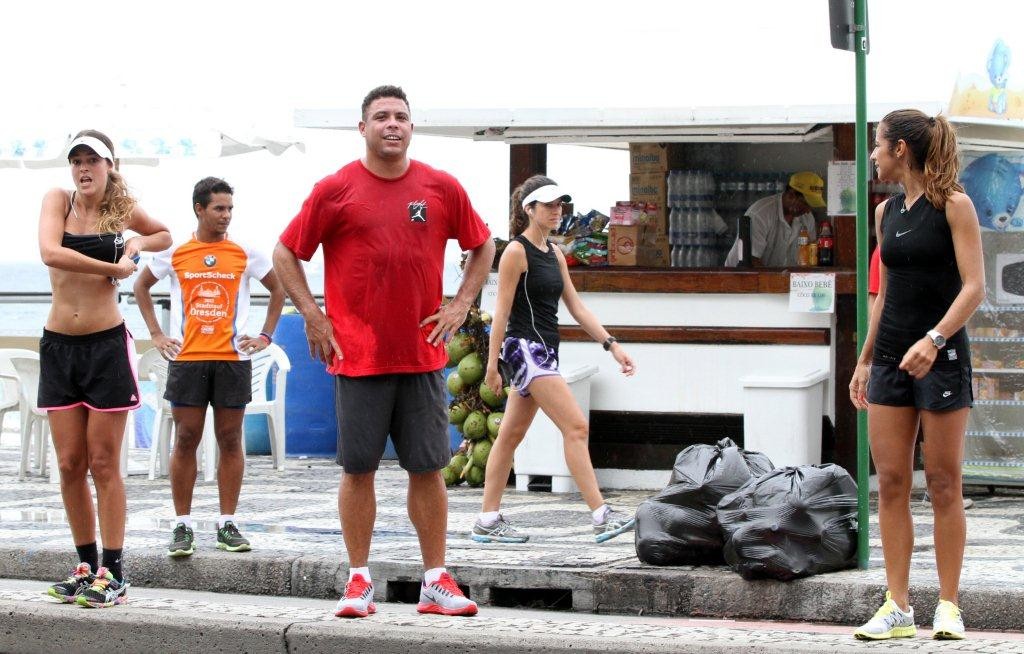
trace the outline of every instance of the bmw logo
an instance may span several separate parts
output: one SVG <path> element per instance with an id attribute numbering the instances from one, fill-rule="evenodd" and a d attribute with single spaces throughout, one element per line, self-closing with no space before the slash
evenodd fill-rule
<path id="1" fill-rule="evenodd" d="M 217 258 L 211 254 L 204 257 L 204 264 L 208 267 L 213 267 L 217 262 Z"/>

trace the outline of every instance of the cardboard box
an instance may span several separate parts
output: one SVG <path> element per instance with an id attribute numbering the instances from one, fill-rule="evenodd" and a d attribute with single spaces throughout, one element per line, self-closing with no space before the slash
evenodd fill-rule
<path id="1" fill-rule="evenodd" d="M 631 143 L 629 148 L 630 158 L 630 173 L 637 173 L 666 172 L 670 169 L 668 149 L 667 145 L 656 143 Z"/>
<path id="2" fill-rule="evenodd" d="M 650 222 L 656 226 L 660 233 L 667 234 L 667 214 L 665 208 L 667 204 L 667 173 L 662 172 L 630 174 L 630 202 L 642 202 L 657 205 L 657 211 L 650 213 L 653 217 Z"/>
<path id="3" fill-rule="evenodd" d="M 653 267 L 669 267 L 670 263 L 670 247 L 668 237 L 663 234 L 659 234 L 653 237 L 649 237 L 650 230 L 647 230 L 637 249 L 636 260 L 638 266 Z"/>
<path id="4" fill-rule="evenodd" d="M 642 227 L 638 225 L 613 225 L 609 227 L 608 252 L 608 264 L 614 266 L 637 266 L 637 249 L 642 237 Z"/>
<path id="5" fill-rule="evenodd" d="M 629 189 L 631 202 L 642 202 L 655 204 L 662 208 L 667 206 L 667 172 L 653 172 L 651 173 L 639 173 L 630 175 Z"/>

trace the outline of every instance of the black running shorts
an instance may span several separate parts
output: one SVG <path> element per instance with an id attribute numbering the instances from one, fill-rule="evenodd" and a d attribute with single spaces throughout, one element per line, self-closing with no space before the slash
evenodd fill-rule
<path id="1" fill-rule="evenodd" d="M 81 335 L 69 335 L 45 330 L 39 344 L 40 370 L 38 393 L 38 405 L 40 409 L 59 410 L 83 406 L 96 411 L 123 411 L 138 408 L 140 404 L 140 395 L 136 380 L 134 341 L 123 323 L 122 324 L 104 331 Z"/>
<path id="2" fill-rule="evenodd" d="M 164 398 L 176 406 L 204 407 L 208 405 L 224 408 L 244 408 L 251 400 L 252 369 L 251 361 L 170 361 L 168 368 L 168 376 Z"/>
<path id="3" fill-rule="evenodd" d="M 451 453 L 443 371 L 378 375 L 361 377 L 336 376 L 335 399 L 338 426 L 337 461 L 348 474 L 375 472 L 383 455 L 389 433 L 396 450 L 400 466 L 409 472 L 420 473 L 439 470 L 447 464 Z"/>
<path id="4" fill-rule="evenodd" d="M 971 383 L 972 371 L 970 366 L 943 368 L 933 368 L 923 379 L 917 380 L 893 363 L 880 363 L 876 361 L 872 363 L 868 386 L 868 403 L 891 406 L 906 407 L 935 411 L 953 410 L 973 406 L 973 392 Z"/>

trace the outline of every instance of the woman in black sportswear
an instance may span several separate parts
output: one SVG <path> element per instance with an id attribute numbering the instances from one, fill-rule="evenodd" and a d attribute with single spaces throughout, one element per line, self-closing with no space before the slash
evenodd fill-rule
<path id="1" fill-rule="evenodd" d="M 511 469 L 514 451 L 524 437 L 538 409 L 543 410 L 562 433 L 566 463 L 591 513 L 596 542 L 600 543 L 632 529 L 634 518 L 612 510 L 602 499 L 588 451 L 589 426 L 568 385 L 558 370 L 558 304 L 560 299 L 582 328 L 614 357 L 624 375 L 631 376 L 635 371 L 635 363 L 584 304 L 572 285 L 563 253 L 546 238 L 562 219 L 563 203 L 572 199 L 549 178 L 536 174 L 512 192 L 510 230 L 512 238 L 500 260 L 496 309 L 492 324 L 485 382 L 496 394 L 501 394 L 502 382 L 498 366 L 500 357 L 514 390 L 509 398 L 499 432 L 488 459 L 482 508 L 470 537 L 476 542 L 525 542 L 529 537 L 516 531 L 499 513 L 500 500 Z"/>
<path id="2" fill-rule="evenodd" d="M 56 456 L 65 511 L 80 563 L 69 578 L 50 587 L 47 594 L 62 601 L 90 607 L 110 606 L 124 602 L 127 585 L 123 578 L 121 561 L 126 515 L 125 487 L 120 474 L 120 450 L 129 409 L 139 406 L 139 394 L 135 379 L 135 349 L 118 307 L 118 282 L 135 272 L 138 252 L 163 250 L 172 244 L 167 228 L 138 206 L 114 165 L 113 143 L 107 136 L 91 129 L 78 133 L 67 149 L 74 190 L 53 188 L 44 195 L 39 224 L 39 244 L 42 261 L 49 269 L 53 300 L 40 345 L 39 407 L 47 410 Z M 97 550 L 96 531 L 97 511 L 103 548 L 101 561 Z M 91 474 L 97 497 L 95 507 L 86 475 Z M 122 231 L 130 229 L 138 235 L 126 238 Z"/>
<path id="3" fill-rule="evenodd" d="M 872 157 L 880 180 L 899 182 L 904 190 L 876 207 L 875 219 L 881 253 L 880 286 L 865 340 L 850 386 L 850 399 L 858 409 L 867 409 L 871 452 L 879 483 L 879 521 L 888 588 L 885 602 L 872 619 L 854 633 L 865 641 L 915 635 L 913 609 L 909 605 L 909 573 L 914 536 L 910 507 L 914 449 L 919 427 L 923 432 L 925 472 L 934 515 L 934 543 L 940 590 L 933 626 L 934 638 L 963 639 L 963 622 L 957 603 L 966 531 L 961 485 L 961 468 L 968 411 L 972 404 L 970 352 L 964 325 L 986 295 L 979 223 L 973 204 L 958 182 L 959 160 L 954 130 L 945 118 L 910 109 L 891 112 L 878 124 Z"/>

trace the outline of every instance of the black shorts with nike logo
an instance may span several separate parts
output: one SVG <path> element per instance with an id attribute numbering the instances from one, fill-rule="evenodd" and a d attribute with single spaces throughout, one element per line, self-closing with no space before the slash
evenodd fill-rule
<path id="1" fill-rule="evenodd" d="M 940 411 L 953 410 L 973 406 L 972 371 L 971 366 L 935 367 L 923 378 L 917 379 L 898 367 L 898 363 L 882 362 L 875 360 L 872 364 L 869 378 L 867 398 L 869 404 L 903 407 L 912 407 L 923 410 Z"/>

